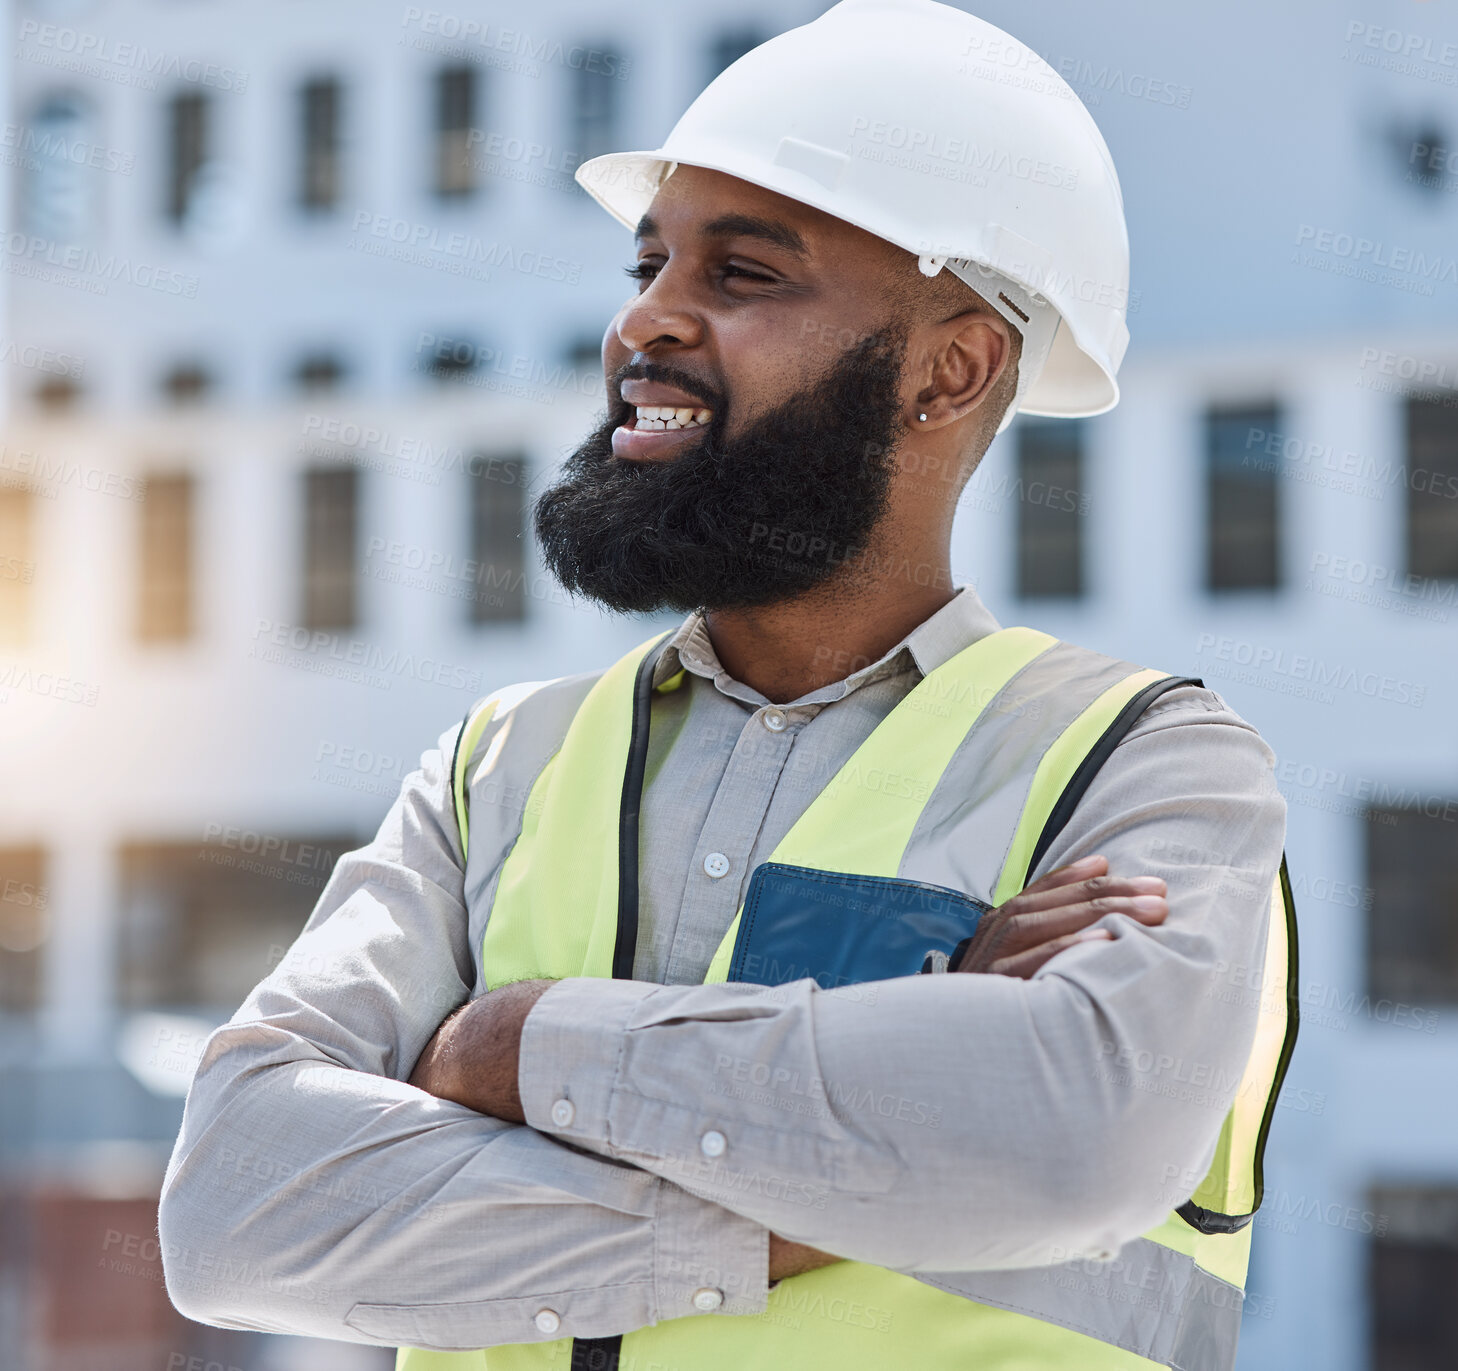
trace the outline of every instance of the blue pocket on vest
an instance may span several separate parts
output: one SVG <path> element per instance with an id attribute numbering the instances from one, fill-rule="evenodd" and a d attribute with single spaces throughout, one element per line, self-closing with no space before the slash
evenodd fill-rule
<path id="1" fill-rule="evenodd" d="M 752 874 L 727 980 L 775 986 L 810 976 L 823 988 L 949 969 L 989 906 L 961 892 L 924 882 L 832 872 L 777 863 L 763 863 Z"/>

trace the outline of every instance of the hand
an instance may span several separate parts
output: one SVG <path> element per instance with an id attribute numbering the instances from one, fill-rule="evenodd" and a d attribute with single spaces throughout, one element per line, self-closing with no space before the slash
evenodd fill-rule
<path id="1" fill-rule="evenodd" d="M 771 1282 L 810 1271 L 843 1260 L 812 1247 L 785 1239 L 771 1231 L 769 1235 L 769 1278 Z"/>
<path id="2" fill-rule="evenodd" d="M 549 979 L 513 982 L 468 1003 L 445 1020 L 422 1052 L 407 1082 L 440 1098 L 447 1099 L 508 1122 L 526 1123 L 518 1085 L 518 1065 L 522 1027 L 533 1005 L 554 982 Z"/>
<path id="3" fill-rule="evenodd" d="M 1149 927 L 1163 923 L 1168 914 L 1166 883 L 1159 877 L 1115 877 L 1108 874 L 1108 859 L 1096 854 L 1052 871 L 982 917 L 972 941 L 953 971 L 1007 975 L 1026 979 L 1059 952 L 1080 942 L 1112 939 L 1107 930 L 1088 927 L 1108 913 L 1122 913 Z"/>

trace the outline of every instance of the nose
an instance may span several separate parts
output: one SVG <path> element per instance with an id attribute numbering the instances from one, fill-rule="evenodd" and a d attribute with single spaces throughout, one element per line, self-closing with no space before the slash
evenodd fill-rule
<path id="1" fill-rule="evenodd" d="M 619 313 L 616 323 L 616 333 L 623 346 L 634 353 L 650 353 L 676 347 L 687 348 L 695 346 L 703 339 L 703 329 L 701 319 L 684 298 L 672 265 L 665 265 L 641 293 L 629 300 Z"/>

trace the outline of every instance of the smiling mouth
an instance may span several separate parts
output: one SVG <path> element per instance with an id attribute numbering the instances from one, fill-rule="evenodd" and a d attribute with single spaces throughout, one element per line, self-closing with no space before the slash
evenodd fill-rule
<path id="1" fill-rule="evenodd" d="M 700 406 L 636 405 L 624 404 L 622 417 L 612 434 L 611 446 L 615 457 L 632 461 L 642 460 L 651 462 L 676 456 L 687 446 L 694 446 L 702 441 L 701 434 L 709 428 L 714 418 L 714 410 Z"/>

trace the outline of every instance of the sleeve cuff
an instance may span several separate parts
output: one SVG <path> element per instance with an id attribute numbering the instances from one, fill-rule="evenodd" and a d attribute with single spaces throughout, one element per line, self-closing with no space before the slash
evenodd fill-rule
<path id="1" fill-rule="evenodd" d="M 658 1321 L 705 1313 L 754 1315 L 766 1312 L 768 1293 L 768 1228 L 711 1202 L 697 1197 L 666 1180 L 660 1186 L 655 1226 L 655 1297 Z"/>
<path id="2" fill-rule="evenodd" d="M 544 1133 L 611 1155 L 608 1121 L 628 1024 L 641 1002 L 662 987 L 652 983 L 591 978 L 569 978 L 555 983 L 536 1001 L 523 1023 L 518 1058 L 518 1087 L 527 1124 Z"/>

